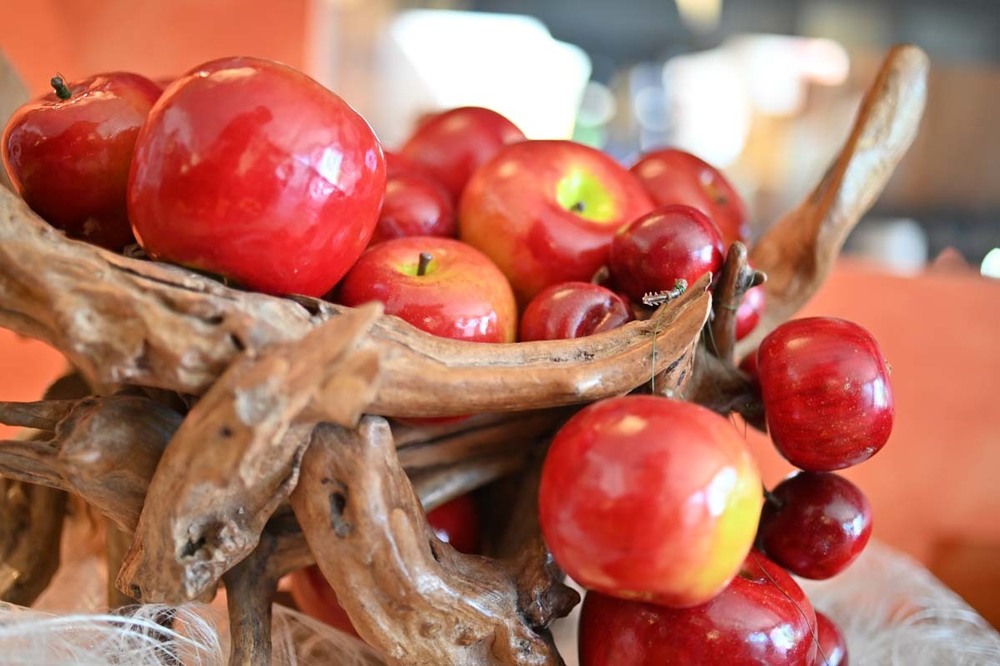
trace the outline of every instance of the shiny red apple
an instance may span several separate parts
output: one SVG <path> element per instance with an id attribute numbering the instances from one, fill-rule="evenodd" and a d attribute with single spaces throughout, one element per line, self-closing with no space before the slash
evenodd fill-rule
<path id="1" fill-rule="evenodd" d="M 728 420 L 697 404 L 648 395 L 629 395 L 594 402 L 575 414 L 556 434 L 544 462 L 539 495 L 539 518 L 542 532 L 556 562 L 577 582 L 589 589 L 619 597 L 639 599 L 674 606 L 690 606 L 704 603 L 720 592 L 736 574 L 753 543 L 763 498 L 758 467 L 742 435 Z"/>
<path id="2" fill-rule="evenodd" d="M 534 140 L 508 145 L 472 175 L 459 206 L 459 237 L 489 255 L 509 278 L 522 308 L 543 288 L 567 281 L 589 281 L 600 267 L 606 265 L 611 241 L 616 231 L 653 208 L 651 201 L 636 178 L 610 156 L 584 144 L 561 140 Z"/>
<path id="3" fill-rule="evenodd" d="M 457 233 L 457 223 L 453 203 L 447 191 L 434 180 L 417 172 L 405 172 L 387 176 L 384 200 L 374 232 L 369 242 L 370 245 L 394 238 L 409 236 L 431 236 L 454 237 Z"/>
<path id="4" fill-rule="evenodd" d="M 17 109 L 4 127 L 1 146 L 3 163 L 17 192 L 40 217 L 72 238 L 83 240 L 115 251 L 134 241 L 127 213 L 126 188 L 137 136 L 161 90 L 156 83 L 138 74 L 120 71 L 99 74 L 74 82 L 66 82 L 60 77 L 52 78 L 54 91 Z"/>
<path id="5" fill-rule="evenodd" d="M 828 616 L 821 612 L 816 611 L 818 647 L 816 657 L 813 666 L 848 666 L 848 653 L 846 640 L 839 628 Z"/>
<path id="6" fill-rule="evenodd" d="M 298 70 L 272 61 L 248 56 L 218 59 L 195 68 L 172 83 L 155 104 L 137 140 L 129 184 L 129 213 L 138 241 L 153 258 L 225 276 L 250 289 L 277 294 L 325 295 L 343 276 L 368 244 L 377 220 L 385 188 L 385 164 L 381 146 L 366 121 L 341 98 Z"/>
<path id="7" fill-rule="evenodd" d="M 293 599 L 301 611 L 342 631 L 358 636 L 353 624 L 337 598 L 336 594 L 317 566 L 313 565 L 292 573 L 288 578 Z M 437 537 L 460 552 L 468 554 L 478 553 L 480 549 L 480 524 L 475 503 L 470 495 L 462 495 L 428 512 L 427 521 Z"/>
<path id="8" fill-rule="evenodd" d="M 770 558 L 794 574 L 808 579 L 827 579 L 843 571 L 861 554 L 868 542 L 872 532 L 872 511 L 870 503 L 862 491 L 847 478 L 831 472 L 799 472 L 783 480 L 770 492 L 763 508 L 758 533 L 758 544 Z"/>
<path id="9" fill-rule="evenodd" d="M 524 140 L 526 136 L 514 123 L 500 113 L 487 108 L 472 106 L 463 106 L 434 113 L 423 119 L 414 129 L 398 151 L 401 156 L 419 165 L 443 185 L 457 202 L 472 173 L 495 154 L 503 146 Z"/>
<path id="10" fill-rule="evenodd" d="M 719 229 L 725 249 L 736 240 L 746 241 L 749 236 L 748 215 L 746 206 L 740 194 L 725 175 L 717 168 L 693 154 L 676 148 L 664 148 L 645 153 L 631 166 L 631 170 L 643 183 L 657 205 L 684 204 L 695 207 L 711 219 Z"/>
<path id="11" fill-rule="evenodd" d="M 791 464 L 808 471 L 831 471 L 855 465 L 868 459 L 883 447 L 891 434 L 894 412 L 894 403 L 888 364 L 877 342 L 870 332 L 855 323 L 832 317 L 811 317 L 785 322 L 764 338 L 757 351 L 757 371 L 770 435 L 777 449 Z"/>
<path id="12" fill-rule="evenodd" d="M 415 236 L 388 240 L 367 249 L 340 283 L 336 292 L 337 301 L 350 307 L 371 301 L 383 302 L 386 314 L 398 316 L 423 331 L 446 338 L 489 343 L 514 342 L 517 330 L 517 311 L 513 293 L 503 274 L 483 253 L 457 240 L 439 237 Z"/>
<path id="13" fill-rule="evenodd" d="M 708 217 L 693 207 L 685 205 L 670 205 L 657 208 L 620 228 L 614 236 L 611 245 L 609 259 L 610 274 L 615 285 L 635 302 L 640 302 L 645 293 L 672 290 L 680 280 L 690 285 L 706 273 L 717 274 L 723 262 L 723 243 L 717 228 Z"/>
<path id="14" fill-rule="evenodd" d="M 624 600 L 594 592 L 587 592 L 582 605 L 578 637 L 580 666 L 812 666 L 818 649 L 815 640 L 816 616 L 811 604 L 799 585 L 781 568 L 756 552 L 751 552 L 740 568 L 740 572 L 722 592 L 706 603 L 681 610 L 633 600 Z"/>
<path id="15" fill-rule="evenodd" d="M 603 286 L 587 282 L 567 282 L 548 287 L 536 295 L 524 310 L 520 318 L 519 341 L 552 340 L 577 338 L 613 329 L 631 320 L 632 314 L 628 304 L 616 293 Z"/>

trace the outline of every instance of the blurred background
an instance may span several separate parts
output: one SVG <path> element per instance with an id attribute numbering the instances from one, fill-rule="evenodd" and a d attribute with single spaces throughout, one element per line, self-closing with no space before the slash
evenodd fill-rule
<path id="1" fill-rule="evenodd" d="M 367 117 L 388 147 L 399 144 L 421 112 L 467 103 L 489 105 L 511 116 L 532 137 L 573 136 L 626 160 L 640 150 L 670 143 L 686 148 L 724 169 L 745 193 L 758 232 L 814 185 L 847 131 L 859 98 L 889 44 L 915 42 L 929 53 L 933 66 L 924 130 L 883 197 L 852 237 L 847 250 L 901 271 L 918 270 L 946 247 L 955 248 L 966 262 L 993 276 L 1000 273 L 1000 212 L 1000 131 L 995 120 L 1000 95 L 1000 9 L 993 0 L 577 0 L 571 4 L 554 0 L 186 0 L 130 2 L 115 0 L 0 0 L 0 46 L 15 64 L 29 90 L 40 93 L 54 70 L 72 78 L 109 68 L 128 68 L 167 78 L 212 57 L 249 52 L 281 60 L 305 70 L 346 98 Z"/>
<path id="2" fill-rule="evenodd" d="M 927 51 L 931 60 L 928 103 L 919 136 L 878 201 L 852 234 L 836 272 L 804 314 L 826 314 L 853 319 L 876 333 L 893 365 L 899 416 L 892 440 L 880 456 L 850 472 L 875 504 L 875 536 L 921 560 L 995 622 L 1000 624 L 1000 492 L 992 472 L 1000 467 L 1000 412 L 995 405 L 1000 378 L 1000 234 L 1000 5 L 994 0 L 482 0 L 422 2 L 383 0 L 0 0 L 0 49 L 13 64 L 27 92 L 41 95 L 55 71 L 72 79 L 109 69 L 129 69 L 154 77 L 171 77 L 216 56 L 243 54 L 274 58 L 304 70 L 351 102 L 369 120 L 388 149 L 398 146 L 421 114 L 462 103 L 490 106 L 508 115 L 532 137 L 576 138 L 627 161 L 644 149 L 670 144 L 686 148 L 722 168 L 742 191 L 750 208 L 755 234 L 794 205 L 815 185 L 846 137 L 859 101 L 891 44 L 911 41 Z M 34 399 L 63 364 L 55 353 L 4 333 L 0 343 L 0 399 Z M 750 434 L 770 482 L 789 472 L 763 438 Z M 0 98 L 0 118 L 19 100 Z"/>

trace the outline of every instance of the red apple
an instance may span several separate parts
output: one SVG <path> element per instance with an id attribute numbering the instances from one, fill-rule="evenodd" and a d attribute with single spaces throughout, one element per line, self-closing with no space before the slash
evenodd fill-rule
<path id="1" fill-rule="evenodd" d="M 792 464 L 807 471 L 833 471 L 863 462 L 882 449 L 891 433 L 894 411 L 889 367 L 879 345 L 870 332 L 855 323 L 829 317 L 811 317 L 785 322 L 764 338 L 757 351 L 757 370 L 769 433 L 777 449 Z"/>
<path id="2" fill-rule="evenodd" d="M 385 188 L 385 164 L 381 146 L 366 121 L 342 99 L 300 71 L 261 58 L 237 57 L 212 61 L 187 72 L 171 84 L 155 104 L 137 140 L 129 184 L 129 214 L 139 242 L 152 257 L 225 276 L 253 290 L 279 294 L 324 295 L 340 280 L 368 244 L 377 220 Z"/>
<path id="3" fill-rule="evenodd" d="M 684 204 L 695 207 L 711 219 L 719 229 L 725 249 L 736 240 L 746 241 L 749 236 L 748 217 L 745 204 L 740 194 L 720 170 L 691 153 L 674 148 L 664 148 L 643 154 L 632 166 L 631 170 L 643 183 L 657 205 Z"/>
<path id="4" fill-rule="evenodd" d="M 605 287 L 587 282 L 566 282 L 548 287 L 535 296 L 521 315 L 519 331 L 519 341 L 568 339 L 577 338 L 613 329 L 631 320 L 632 316 L 629 306 L 619 295 Z"/>
<path id="5" fill-rule="evenodd" d="M 635 302 L 641 302 L 643 295 L 649 292 L 671 291 L 680 280 L 692 284 L 707 272 L 718 273 L 723 261 L 723 244 L 717 228 L 704 214 L 692 207 L 684 205 L 670 205 L 655 209 L 619 229 L 612 239 L 609 260 L 611 277 L 616 286 Z"/>
<path id="6" fill-rule="evenodd" d="M 317 566 L 313 565 L 289 574 L 290 591 L 298 608 L 306 614 L 350 634 L 358 636 L 353 624 L 338 600 L 336 594 Z M 470 554 L 478 553 L 480 548 L 480 525 L 475 503 L 470 495 L 462 495 L 428 512 L 427 517 L 428 523 L 440 540 L 450 544 L 460 552 Z"/>
<path id="7" fill-rule="evenodd" d="M 134 241 L 127 213 L 126 187 L 137 136 L 162 89 L 146 77 L 126 72 L 109 72 L 88 77 L 68 84 L 59 77 L 52 78 L 54 91 L 17 109 L 5 126 L 2 137 L 2 159 L 12 183 L 27 204 L 42 218 L 71 237 L 116 250 Z"/>
<path id="8" fill-rule="evenodd" d="M 846 640 L 839 628 L 826 614 L 816 611 L 818 646 L 816 657 L 813 666 L 848 666 L 848 654 Z"/>
<path id="9" fill-rule="evenodd" d="M 758 543 L 771 559 L 794 574 L 808 579 L 827 579 L 843 571 L 861 554 L 868 542 L 872 532 L 872 511 L 870 503 L 862 491 L 847 478 L 831 472 L 799 472 L 781 481 L 769 494 L 763 508 L 758 531 Z"/>
<path id="10" fill-rule="evenodd" d="M 539 493 L 539 518 L 542 532 L 556 562 L 574 579 L 586 588 L 619 597 L 639 599 L 672 606 L 690 606 L 704 603 L 720 592 L 738 572 L 754 541 L 763 497 L 757 464 L 740 432 L 726 419 L 697 404 L 647 395 L 630 395 L 594 402 L 575 414 L 555 435 L 544 463 Z"/>
<path id="11" fill-rule="evenodd" d="M 607 264 L 610 245 L 616 230 L 654 208 L 651 201 L 636 178 L 607 154 L 583 144 L 560 140 L 534 140 L 505 146 L 494 158 L 477 170 L 469 182 L 459 205 L 459 237 L 489 255 L 510 280 L 522 307 L 544 288 L 567 281 L 589 281 L 598 269 Z"/>
<path id="12" fill-rule="evenodd" d="M 451 198 L 446 190 L 434 180 L 417 172 L 402 172 L 387 177 L 384 200 L 374 232 L 370 241 L 369 246 L 393 238 L 409 236 L 431 236 L 454 237 L 457 232 L 457 223 Z"/>
<path id="13" fill-rule="evenodd" d="M 421 120 L 399 150 L 401 156 L 419 165 L 446 187 L 456 203 L 472 173 L 482 164 L 491 158 L 502 146 L 525 140 L 524 134 L 516 125 L 504 116 L 490 109 L 472 106 L 454 108 L 432 114 Z"/>
<path id="14" fill-rule="evenodd" d="M 368 248 L 338 286 L 337 301 L 349 306 L 356 306 L 368 301 L 381 301 L 387 314 L 398 316 L 421 330 L 442 337 L 479 342 L 514 342 L 517 329 L 517 309 L 510 286 L 498 268 L 481 252 L 455 239 L 436 237 L 416 236 L 389 240 Z"/>
<path id="15" fill-rule="evenodd" d="M 347 613 L 340 604 L 335 592 L 316 565 L 312 565 L 288 575 L 289 591 L 298 609 L 307 615 L 327 624 L 345 633 L 360 637 Z"/>
<path id="16" fill-rule="evenodd" d="M 815 641 L 816 613 L 802 589 L 783 569 L 756 552 L 750 552 L 739 573 L 721 593 L 706 603 L 694 607 L 675 609 L 633 600 L 625 600 L 589 591 L 582 604 L 578 640 L 581 666 L 802 666 L 812 666 L 818 649 Z"/>

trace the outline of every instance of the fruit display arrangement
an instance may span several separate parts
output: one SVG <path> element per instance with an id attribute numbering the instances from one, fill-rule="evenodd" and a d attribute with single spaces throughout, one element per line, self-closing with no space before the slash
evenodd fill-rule
<path id="1" fill-rule="evenodd" d="M 19 525 L 5 534 L 2 600 L 30 606 L 56 571 L 66 492 L 78 496 L 108 523 L 109 605 L 206 601 L 226 589 L 234 665 L 270 663 L 272 605 L 280 581 L 288 581 L 299 608 L 366 641 L 391 664 L 561 664 L 548 626 L 580 604 L 580 664 L 847 664 L 843 635 L 809 600 L 795 578 L 827 580 L 852 565 L 871 537 L 872 511 L 862 491 L 837 471 L 869 460 L 889 439 L 894 409 L 889 366 L 873 336 L 857 324 L 827 317 L 791 319 L 827 277 L 847 235 L 874 201 L 915 136 L 926 94 L 927 58 L 919 48 L 901 44 L 887 54 L 840 153 L 803 203 L 751 240 L 741 197 L 717 168 L 678 148 L 650 151 L 626 166 L 598 150 L 572 141 L 529 140 L 509 120 L 487 109 L 463 107 L 426 116 L 397 150 L 384 148 L 363 118 L 335 94 L 288 66 L 247 56 L 205 62 L 163 86 L 133 73 L 107 73 L 76 81 L 54 77 L 52 94 L 21 106 L 3 128 L 1 155 L 16 194 L 0 187 L 0 325 L 54 346 L 76 369 L 36 403 L 0 403 L 0 423 L 35 429 L 34 438 L 0 443 L 4 511 Z M 801 471 L 766 489 L 737 419 L 768 432 L 781 455 Z"/>

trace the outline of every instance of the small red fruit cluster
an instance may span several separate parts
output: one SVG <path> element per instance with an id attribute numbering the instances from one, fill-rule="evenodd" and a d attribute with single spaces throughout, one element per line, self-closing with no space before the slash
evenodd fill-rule
<path id="1" fill-rule="evenodd" d="M 716 414 L 689 414 L 670 420 L 668 413 L 702 408 L 659 398 L 631 396 L 595 403 L 574 416 L 554 438 L 543 472 L 539 511 L 543 532 L 557 562 L 586 589 L 578 641 L 582 666 L 620 664 L 847 664 L 847 647 L 843 636 L 832 620 L 815 610 L 793 576 L 826 580 L 846 570 L 865 549 L 872 532 L 872 508 L 860 488 L 836 471 L 865 461 L 885 446 L 891 430 L 894 408 L 887 361 L 872 335 L 857 324 L 825 316 L 791 320 L 768 334 L 745 367 L 752 369 L 760 391 L 769 432 L 780 453 L 801 469 L 770 490 L 746 495 L 741 511 L 732 511 L 734 481 L 724 484 L 721 478 L 742 479 L 760 488 L 755 468 L 741 467 L 730 454 L 728 468 L 717 461 L 720 442 L 731 437 L 734 452 L 744 443 L 734 427 Z M 754 531 L 754 538 L 735 537 L 734 525 Z M 718 577 L 698 595 L 692 592 L 711 574 Z M 718 420 L 714 429 L 696 429 L 695 422 Z M 713 519 L 703 514 L 708 503 L 714 504 Z"/>
<path id="2" fill-rule="evenodd" d="M 809 317 L 785 322 L 764 338 L 754 356 L 754 366 L 770 436 L 779 453 L 801 470 L 782 481 L 766 497 L 757 539 L 758 547 L 789 571 L 804 578 L 827 579 L 841 572 L 857 559 L 871 538 L 872 512 L 868 499 L 854 483 L 835 472 L 866 461 L 885 446 L 892 429 L 894 407 L 889 365 L 872 334 L 855 323 L 828 317 Z"/>

